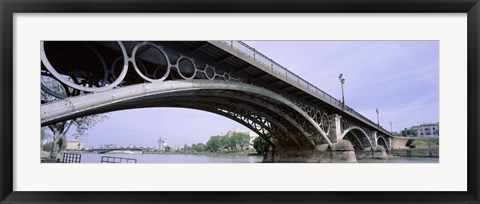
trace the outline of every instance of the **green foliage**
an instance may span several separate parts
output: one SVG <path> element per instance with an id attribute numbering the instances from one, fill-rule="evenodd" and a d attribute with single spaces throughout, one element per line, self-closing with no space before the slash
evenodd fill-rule
<path id="1" fill-rule="evenodd" d="M 268 145 L 268 144 L 264 139 L 260 137 L 256 137 L 253 141 L 253 146 L 255 150 L 256 150 L 259 155 L 263 155 L 265 152 L 265 150 Z"/>
<path id="2" fill-rule="evenodd" d="M 410 145 L 410 147 L 415 148 L 427 148 L 429 145 L 429 143 L 425 141 L 419 140 L 414 140 Z"/>
<path id="3" fill-rule="evenodd" d="M 92 115 L 84 117 L 73 119 L 73 125 L 75 125 L 76 129 L 76 135 L 81 136 L 86 136 L 87 134 L 87 130 L 90 128 L 94 127 L 95 125 L 108 119 L 108 115 L 106 114 L 95 114 L 97 115 Z"/>
<path id="4" fill-rule="evenodd" d="M 192 148 L 186 144 L 184 144 L 183 151 L 184 153 L 191 152 L 191 150 Z"/>
<path id="5" fill-rule="evenodd" d="M 205 144 L 201 143 L 196 143 L 198 144 L 192 144 L 192 149 L 196 151 L 197 152 L 203 152 L 207 149 L 206 148 Z"/>
<path id="6" fill-rule="evenodd" d="M 250 141 L 250 137 L 249 134 L 243 133 L 234 133 L 230 135 L 219 136 L 219 135 L 215 136 L 211 136 L 207 142 L 206 145 L 199 143 L 196 145 L 192 144 L 192 148 L 193 148 L 198 152 L 204 151 L 215 152 L 223 151 L 228 150 L 230 151 L 235 150 L 244 150 L 245 147 L 248 147 Z"/>
<path id="7" fill-rule="evenodd" d="M 226 136 L 221 136 L 221 150 L 227 149 L 230 150 L 232 148 L 232 144 L 231 139 L 229 135 L 224 135 Z"/>
<path id="8" fill-rule="evenodd" d="M 223 147 L 222 144 L 223 137 L 221 136 L 212 136 L 207 142 L 206 146 L 206 150 L 214 152 L 216 152 L 218 151 Z"/>
<path id="9" fill-rule="evenodd" d="M 431 144 L 433 143 L 434 146 L 437 143 L 435 142 L 427 142 L 429 141 L 419 140 L 409 139 L 406 144 L 407 147 L 414 148 L 429 148 L 433 145 Z"/>
<path id="10" fill-rule="evenodd" d="M 169 146 L 165 146 L 164 149 L 165 152 L 171 152 L 172 150 L 173 149 Z"/>
<path id="11" fill-rule="evenodd" d="M 410 129 L 404 128 L 405 129 L 401 131 L 401 135 L 405 137 L 410 136 L 415 136 L 417 135 L 417 131 L 415 129 L 411 128 Z"/>
<path id="12" fill-rule="evenodd" d="M 231 137 L 231 143 L 234 148 L 236 148 L 238 144 L 238 147 L 239 145 L 242 151 L 244 147 L 249 145 L 250 138 L 248 134 L 244 133 L 234 133 Z"/>
<path id="13" fill-rule="evenodd" d="M 42 144 L 41 150 L 42 148 L 42 151 L 50 152 L 52 150 L 53 146 L 53 142 L 49 142 L 47 143 L 43 145 Z"/>
<path id="14" fill-rule="evenodd" d="M 413 141 L 413 139 L 409 139 L 409 141 L 408 139 L 405 145 L 407 147 L 411 147 L 411 145 Z"/>

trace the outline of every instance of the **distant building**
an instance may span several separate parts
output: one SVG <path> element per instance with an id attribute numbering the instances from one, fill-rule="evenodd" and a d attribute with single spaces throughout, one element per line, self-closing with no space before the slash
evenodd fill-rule
<path id="1" fill-rule="evenodd" d="M 414 129 L 416 131 L 417 135 L 417 137 L 439 137 L 439 124 L 438 122 L 436 123 L 430 123 L 422 124 L 417 126 L 413 126 L 412 129 Z"/>
<path id="2" fill-rule="evenodd" d="M 79 138 L 75 138 L 72 140 L 67 141 L 66 146 L 66 150 L 81 150 L 85 148 L 84 145 L 84 143 L 82 143 L 77 139 Z"/>
<path id="3" fill-rule="evenodd" d="M 165 140 L 160 137 L 158 140 L 158 150 L 160 151 L 164 151 L 166 146 L 167 146 L 166 140 Z"/>

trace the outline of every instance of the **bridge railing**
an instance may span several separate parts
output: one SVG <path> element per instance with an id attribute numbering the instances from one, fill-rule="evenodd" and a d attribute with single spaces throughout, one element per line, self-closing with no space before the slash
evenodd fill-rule
<path id="1" fill-rule="evenodd" d="M 341 107 L 342 103 L 337 99 L 333 97 L 297 75 L 281 65 L 276 62 L 272 59 L 257 51 L 252 47 L 240 41 L 221 41 L 224 43 L 230 45 L 234 49 L 244 54 L 252 59 L 257 62 L 264 65 L 264 66 L 269 67 L 275 72 L 282 76 L 288 81 L 292 83 L 298 84 L 306 88 L 316 94 L 323 97 L 327 101 L 340 107 Z"/>
<path id="2" fill-rule="evenodd" d="M 244 54 L 252 59 L 257 62 L 271 68 L 275 72 L 284 77 L 284 79 L 292 84 L 297 84 L 305 88 L 310 91 L 314 94 L 323 98 L 323 100 L 327 101 L 335 105 L 339 108 L 343 107 L 341 101 L 333 97 L 327 93 L 323 91 L 314 85 L 310 83 L 276 62 L 272 59 L 259 52 L 254 48 L 248 45 L 241 41 L 221 41 L 226 44 L 227 44 L 234 49 Z M 376 124 L 374 122 L 359 113 L 351 108 L 345 105 L 345 110 L 362 119 L 372 124 Z M 382 128 L 381 128 L 384 132 L 389 132 Z"/>
<path id="3" fill-rule="evenodd" d="M 102 156 L 101 159 L 101 163 L 137 163 L 137 159 L 130 158 L 114 157 L 106 156 Z"/>

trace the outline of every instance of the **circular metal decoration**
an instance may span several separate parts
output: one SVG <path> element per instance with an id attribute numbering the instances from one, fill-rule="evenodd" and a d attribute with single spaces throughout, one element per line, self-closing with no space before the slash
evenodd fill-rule
<path id="1" fill-rule="evenodd" d="M 122 42 L 118 41 L 117 42 L 122 52 L 124 60 L 124 65 L 121 73 L 117 80 L 116 80 L 112 83 L 108 85 L 100 87 L 87 87 L 79 85 L 65 78 L 59 73 L 56 70 L 51 64 L 46 54 L 45 49 L 45 41 L 41 41 L 41 60 L 45 67 L 56 79 L 72 88 L 82 91 L 91 92 L 102 91 L 110 89 L 116 86 L 121 83 L 121 82 L 126 75 L 128 70 L 128 56 L 124 46 Z M 104 79 L 102 83 L 102 84 L 106 84 L 106 80 Z M 107 74 L 106 72 L 105 75 Z"/>
<path id="2" fill-rule="evenodd" d="M 41 86 L 41 90 L 54 97 L 59 99 L 63 99 L 69 96 L 68 91 L 68 86 L 60 82 L 56 79 L 50 74 L 46 73 L 42 73 Z M 52 82 L 52 84 L 48 86 L 44 84 L 43 81 L 44 77 L 47 77 L 52 79 L 51 84 Z M 53 86 L 54 80 L 57 84 L 58 83 L 57 89 L 61 87 L 63 90 L 63 93 L 59 93 L 62 92 L 61 90 L 52 90 L 49 86 Z"/>
<path id="3" fill-rule="evenodd" d="M 307 110 L 308 111 L 306 111 L 309 116 L 312 117 L 314 116 L 312 115 L 316 112 L 315 111 L 313 107 L 305 106 Z"/>
<path id="4" fill-rule="evenodd" d="M 215 78 L 216 74 L 215 69 L 212 67 L 208 65 L 207 64 L 204 70 L 205 75 L 209 80 L 213 80 Z"/>
<path id="5" fill-rule="evenodd" d="M 41 77 L 41 90 L 42 90 L 46 93 L 56 98 L 61 99 L 67 98 L 67 97 L 80 95 L 81 91 L 70 87 L 67 85 L 61 82 L 46 70 L 42 70 Z M 78 82 L 70 73 L 69 76 L 68 74 L 69 78 L 68 80 L 76 84 L 78 84 Z"/>
<path id="6" fill-rule="evenodd" d="M 89 45 L 87 45 L 88 48 L 95 53 L 96 56 L 100 59 L 102 66 L 104 70 L 104 76 L 100 85 L 101 88 L 107 84 L 108 74 L 108 68 L 106 62 L 99 52 L 91 46 Z"/>
<path id="7" fill-rule="evenodd" d="M 316 110 L 313 117 L 312 117 L 319 126 L 321 125 L 322 119 L 322 112 L 318 110 Z"/>
<path id="8" fill-rule="evenodd" d="M 193 60 L 187 57 L 183 56 L 180 56 L 177 61 L 176 66 L 175 66 L 178 72 L 178 73 L 182 78 L 187 79 L 193 79 L 195 77 L 197 70 L 197 68 Z M 182 69 L 184 68 L 188 68 L 189 67 L 181 66 L 180 67 L 182 61 L 186 61 L 186 62 L 191 64 L 193 69 L 191 72 L 191 76 L 186 76 L 182 73 Z"/>
<path id="9" fill-rule="evenodd" d="M 115 68 L 117 64 L 121 59 L 121 57 L 117 57 L 112 63 L 112 64 L 109 70 L 108 71 L 108 77 L 109 81 L 115 81 L 117 77 L 116 78 Z"/>
<path id="10" fill-rule="evenodd" d="M 321 120 L 320 127 L 325 133 L 327 135 L 329 134 L 330 128 L 330 124 L 328 119 L 328 115 L 325 113 L 323 113 L 322 116 Z"/>
<path id="11" fill-rule="evenodd" d="M 226 81 L 229 81 L 230 79 L 230 75 L 229 74 L 225 72 L 223 75 L 223 79 Z"/>
<path id="12" fill-rule="evenodd" d="M 160 46 L 151 42 L 143 42 L 138 44 L 133 48 L 132 55 L 131 59 L 130 59 L 138 75 L 144 79 L 145 80 L 151 82 L 155 82 L 164 81 L 168 76 L 170 72 L 171 66 L 170 62 L 169 61 L 168 56 Z M 160 52 L 163 56 L 166 62 L 167 66 L 167 70 L 163 76 L 159 79 L 152 79 L 144 75 L 138 68 L 136 60 L 136 54 L 139 48 L 143 46 L 150 46 L 154 48 Z"/>

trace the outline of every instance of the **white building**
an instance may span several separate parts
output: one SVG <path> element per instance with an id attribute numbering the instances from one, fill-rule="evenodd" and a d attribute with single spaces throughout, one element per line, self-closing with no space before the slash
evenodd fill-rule
<path id="1" fill-rule="evenodd" d="M 158 140 L 158 150 L 160 151 L 164 151 L 166 146 L 167 146 L 166 140 L 165 140 L 160 137 Z"/>
<path id="2" fill-rule="evenodd" d="M 416 126 L 411 127 L 417 132 L 417 137 L 439 137 L 439 124 L 438 122 L 436 123 L 429 123 L 423 124 Z"/>
<path id="3" fill-rule="evenodd" d="M 81 150 L 85 148 L 84 145 L 84 143 L 82 143 L 77 139 L 79 138 L 75 138 L 72 140 L 67 141 L 66 146 L 66 150 Z"/>

